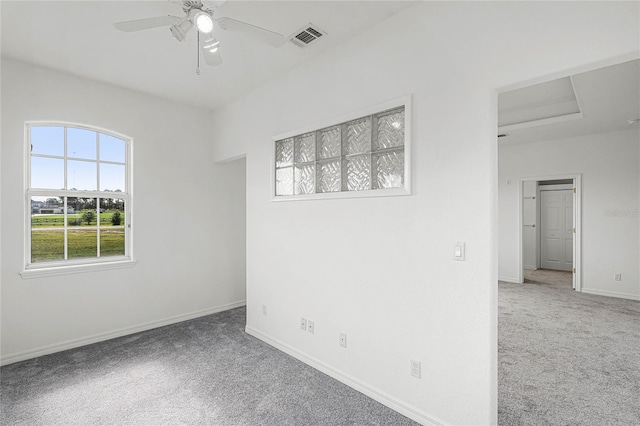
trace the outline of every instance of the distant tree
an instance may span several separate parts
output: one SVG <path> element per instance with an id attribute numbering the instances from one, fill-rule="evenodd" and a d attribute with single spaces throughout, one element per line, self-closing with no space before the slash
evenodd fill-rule
<path id="1" fill-rule="evenodd" d="M 55 198 L 47 198 L 46 200 L 46 204 L 50 206 L 58 206 L 59 204 L 59 200 Z"/>
<path id="2" fill-rule="evenodd" d="M 97 207 L 96 201 L 98 201 L 94 198 L 83 198 L 84 204 L 83 208 L 86 209 L 96 209 Z"/>
<path id="3" fill-rule="evenodd" d="M 96 216 L 94 212 L 91 210 L 86 210 L 82 215 L 82 220 L 86 222 L 88 226 L 94 220 Z"/>
<path id="4" fill-rule="evenodd" d="M 115 211 L 112 215 L 111 220 L 111 222 L 113 226 L 119 226 L 121 223 L 121 214 L 119 211 Z"/>

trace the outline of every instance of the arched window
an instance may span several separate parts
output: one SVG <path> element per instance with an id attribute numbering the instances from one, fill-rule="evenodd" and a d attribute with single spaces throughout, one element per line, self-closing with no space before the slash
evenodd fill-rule
<path id="1" fill-rule="evenodd" d="M 32 122 L 26 124 L 27 157 L 26 190 L 26 230 L 25 271 L 56 271 L 63 272 L 73 265 L 75 270 L 83 270 L 77 266 L 131 262 L 131 138 L 106 130 L 66 123 Z"/>

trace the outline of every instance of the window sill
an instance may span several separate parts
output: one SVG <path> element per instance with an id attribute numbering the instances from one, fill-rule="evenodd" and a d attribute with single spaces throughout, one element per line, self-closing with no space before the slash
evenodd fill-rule
<path id="1" fill-rule="evenodd" d="M 39 267 L 30 269 L 26 269 L 19 274 L 23 279 L 27 279 L 52 276 L 89 272 L 117 269 L 132 267 L 136 265 L 138 261 L 132 260 L 122 260 L 120 261 L 115 261 L 99 263 L 58 266 L 48 267 Z"/>
<path id="2" fill-rule="evenodd" d="M 284 195 L 278 196 L 272 195 L 271 200 L 275 202 L 290 201 L 315 200 L 324 199 L 334 199 L 357 198 L 383 197 L 398 196 L 406 196 L 411 195 L 411 191 L 406 188 L 394 188 L 390 189 L 367 190 L 359 191 L 346 191 L 322 193 L 291 195 Z"/>

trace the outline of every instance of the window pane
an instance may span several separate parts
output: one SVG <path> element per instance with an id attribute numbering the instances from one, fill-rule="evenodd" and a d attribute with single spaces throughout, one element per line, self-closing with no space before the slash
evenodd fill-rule
<path id="1" fill-rule="evenodd" d="M 97 190 L 97 171 L 96 169 L 97 163 L 93 162 L 79 161 L 68 160 L 67 183 L 68 189 L 85 190 Z"/>
<path id="2" fill-rule="evenodd" d="M 68 197 L 67 200 L 68 213 L 67 217 L 68 221 L 68 226 L 91 226 L 96 224 L 96 198 L 86 198 Z"/>
<path id="3" fill-rule="evenodd" d="M 124 192 L 125 190 L 125 165 L 120 165 L 108 164 L 100 163 L 100 191 L 114 191 L 118 190 Z"/>
<path id="4" fill-rule="evenodd" d="M 340 150 L 341 146 L 341 130 L 340 126 L 336 126 L 328 129 L 322 130 L 320 133 L 320 139 L 318 142 L 319 145 L 318 150 L 318 154 L 319 158 L 330 158 L 339 157 L 341 152 Z"/>
<path id="5" fill-rule="evenodd" d="M 106 134 L 99 134 L 100 142 L 100 161 L 111 161 L 116 162 L 125 163 L 125 141 Z"/>
<path id="6" fill-rule="evenodd" d="M 75 258 L 97 257 L 97 232 L 96 227 L 98 218 L 97 213 L 97 199 L 93 198 L 80 198 L 68 197 L 67 202 L 68 206 L 74 207 L 74 215 L 68 215 L 68 232 L 67 236 L 68 250 L 68 259 Z"/>
<path id="7" fill-rule="evenodd" d="M 381 114 L 376 116 L 378 129 L 377 138 L 374 148 L 376 150 L 400 146 L 404 145 L 404 109 L 400 110 L 396 110 Z"/>
<path id="8" fill-rule="evenodd" d="M 89 159 L 96 160 L 96 132 L 82 129 L 72 128 L 67 128 L 67 157 Z"/>
<path id="9" fill-rule="evenodd" d="M 31 188 L 50 189 L 64 189 L 64 160 L 60 159 L 36 157 L 31 157 Z"/>
<path id="10" fill-rule="evenodd" d="M 277 168 L 288 166 L 293 164 L 293 139 L 285 139 L 287 140 L 277 141 L 276 144 L 276 166 Z"/>
<path id="11" fill-rule="evenodd" d="M 45 261 L 64 260 L 64 229 L 43 229 L 33 228 L 31 235 L 31 262 L 34 263 Z"/>
<path id="12" fill-rule="evenodd" d="M 100 257 L 111 256 L 121 256 L 125 255 L 125 203 L 123 199 L 100 199 Z"/>
<path id="13" fill-rule="evenodd" d="M 124 226 L 125 224 L 125 203 L 124 199 L 112 198 L 100 198 L 100 221 L 101 227 Z"/>
<path id="14" fill-rule="evenodd" d="M 341 190 L 341 173 L 340 160 L 331 160 L 318 163 L 317 178 L 317 186 L 318 192 L 337 192 Z"/>
<path id="15" fill-rule="evenodd" d="M 347 139 L 345 149 L 345 154 L 347 155 L 351 154 L 366 153 L 370 152 L 371 148 L 371 120 L 369 116 L 367 118 L 356 120 L 347 124 Z"/>
<path id="16" fill-rule="evenodd" d="M 100 257 L 117 256 L 125 256 L 125 230 L 123 226 L 121 227 L 105 228 L 101 228 L 100 233 Z"/>
<path id="17" fill-rule="evenodd" d="M 64 127 L 36 126 L 32 126 L 30 129 L 30 140 L 32 147 L 32 154 L 52 155 L 64 157 Z"/>
<path id="18" fill-rule="evenodd" d="M 294 190 L 296 195 L 301 194 L 310 194 L 315 192 L 315 164 L 308 165 L 295 167 L 295 177 Z"/>
<path id="19" fill-rule="evenodd" d="M 94 228 L 84 228 L 80 227 L 80 228 L 69 229 L 67 238 L 68 240 L 68 259 L 77 258 L 97 257 L 97 230 Z"/>
<path id="20" fill-rule="evenodd" d="M 361 155 L 347 158 L 347 191 L 354 191 L 367 190 L 371 188 L 370 180 L 370 172 L 371 168 L 370 159 L 370 155 Z"/>
<path id="21" fill-rule="evenodd" d="M 310 133 L 308 134 L 302 135 L 295 138 L 295 160 L 296 164 L 303 163 L 311 162 L 315 160 L 315 133 Z"/>
<path id="22" fill-rule="evenodd" d="M 376 165 L 376 178 L 374 182 L 377 188 L 398 188 L 404 186 L 404 152 L 400 150 L 398 151 L 387 152 L 377 156 L 375 161 Z"/>
<path id="23" fill-rule="evenodd" d="M 288 168 L 276 169 L 276 195 L 293 195 L 293 167 L 286 167 Z"/>
<path id="24" fill-rule="evenodd" d="M 35 263 L 45 261 L 64 260 L 64 225 L 63 202 L 60 198 L 48 197 L 31 197 L 31 262 Z"/>
<path id="25" fill-rule="evenodd" d="M 391 109 L 312 131 L 275 142 L 275 171 L 276 195 L 293 195 L 319 193 L 325 194 L 344 191 L 363 191 L 394 188 L 403 188 L 405 184 L 405 163 L 404 158 L 406 106 L 396 106 Z"/>

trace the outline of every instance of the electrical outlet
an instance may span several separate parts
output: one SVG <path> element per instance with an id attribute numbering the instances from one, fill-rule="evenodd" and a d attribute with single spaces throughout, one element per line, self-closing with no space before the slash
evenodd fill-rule
<path id="1" fill-rule="evenodd" d="M 347 337 L 346 333 L 340 333 L 339 336 L 339 346 L 346 348 L 347 346 Z"/>
<path id="2" fill-rule="evenodd" d="M 307 331 L 312 334 L 314 334 L 314 321 L 308 320 L 307 323 Z"/>
<path id="3" fill-rule="evenodd" d="M 300 318 L 300 328 L 302 331 L 306 331 L 307 329 L 307 319 L 305 318 Z"/>
<path id="4" fill-rule="evenodd" d="M 614 276 L 614 280 L 617 281 L 622 281 L 622 274 L 620 273 L 615 273 Z"/>
<path id="5" fill-rule="evenodd" d="M 262 312 L 263 316 L 267 316 L 267 305 L 262 305 Z"/>
<path id="6" fill-rule="evenodd" d="M 416 360 L 411 360 L 410 363 L 410 372 L 411 376 L 418 378 L 422 377 L 421 376 L 421 362 Z"/>

